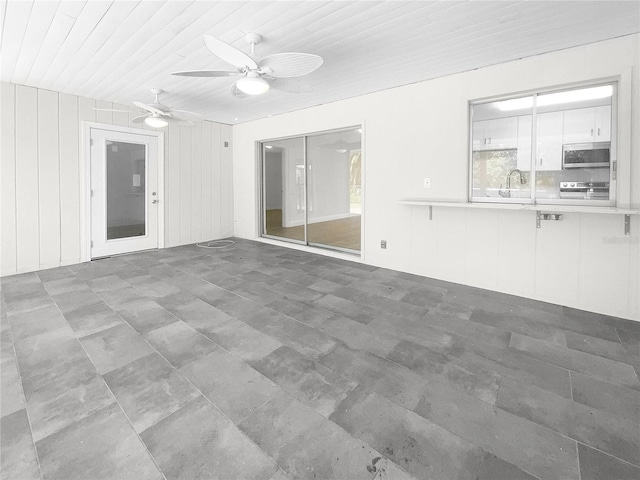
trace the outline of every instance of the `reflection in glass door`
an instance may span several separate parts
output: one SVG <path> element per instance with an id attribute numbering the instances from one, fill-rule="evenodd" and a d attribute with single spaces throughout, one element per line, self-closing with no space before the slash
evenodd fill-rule
<path id="1" fill-rule="evenodd" d="M 262 175 L 263 235 L 300 243 L 357 253 L 361 250 L 362 177 L 361 134 L 360 127 L 343 130 L 282 140 L 263 142 L 262 147 Z"/>
<path id="2" fill-rule="evenodd" d="M 264 232 L 269 236 L 277 237 L 304 243 L 305 239 L 305 198 L 304 142 L 302 138 L 295 138 L 263 144 L 263 218 Z"/>
<path id="3" fill-rule="evenodd" d="M 144 236 L 146 231 L 145 204 L 145 164 L 146 150 L 145 145 L 113 141 L 106 141 L 106 157 L 107 179 L 106 184 L 107 206 L 107 240 L 131 237 Z"/>
<path id="4" fill-rule="evenodd" d="M 361 177 L 360 173 L 361 145 L 359 128 L 345 131 L 333 132 L 307 137 L 308 200 L 309 204 L 308 225 L 308 244 L 357 251 L 361 250 L 361 208 L 360 197 Z"/>

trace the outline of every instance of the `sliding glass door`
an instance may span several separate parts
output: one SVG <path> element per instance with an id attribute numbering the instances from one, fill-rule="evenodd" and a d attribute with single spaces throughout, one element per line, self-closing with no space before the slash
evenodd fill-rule
<path id="1" fill-rule="evenodd" d="M 292 138 L 262 144 L 263 200 L 263 233 L 269 236 L 283 238 L 301 243 L 305 243 L 305 219 L 306 211 L 304 163 L 304 138 Z"/>
<path id="2" fill-rule="evenodd" d="M 343 130 L 265 142 L 261 143 L 262 157 L 262 235 L 299 243 L 357 253 L 361 251 L 361 215 L 362 211 L 361 194 L 362 185 L 361 128 L 351 128 Z"/>

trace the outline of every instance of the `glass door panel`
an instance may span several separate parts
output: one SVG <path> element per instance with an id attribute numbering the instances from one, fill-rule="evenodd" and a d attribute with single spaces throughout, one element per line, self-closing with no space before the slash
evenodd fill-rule
<path id="1" fill-rule="evenodd" d="M 353 129 L 316 135 L 307 137 L 307 161 L 308 217 L 307 236 L 309 244 L 328 246 L 332 248 L 361 251 L 361 136 L 360 129 Z"/>
<path id="2" fill-rule="evenodd" d="M 158 195 L 158 144 L 159 140 L 157 136 L 91 128 L 90 133 L 91 145 L 90 149 L 91 201 L 91 258 L 96 258 L 149 249 L 158 248 L 159 240 L 159 233 L 160 199 Z"/>
<path id="3" fill-rule="evenodd" d="M 262 146 L 263 170 L 263 235 L 283 238 L 302 243 L 306 242 L 305 231 L 306 210 L 305 177 L 304 138 L 294 138 L 264 143 Z"/>
<path id="4" fill-rule="evenodd" d="M 146 229 L 146 220 L 145 203 L 146 186 L 145 163 L 146 148 L 144 144 L 138 144 L 113 141 L 106 141 L 106 157 L 107 177 L 106 181 L 107 211 L 107 240 L 141 236 L 145 235 Z"/>

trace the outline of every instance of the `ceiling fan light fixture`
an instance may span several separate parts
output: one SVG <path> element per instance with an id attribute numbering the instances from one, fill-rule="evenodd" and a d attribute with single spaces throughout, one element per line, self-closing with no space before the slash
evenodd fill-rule
<path id="1" fill-rule="evenodd" d="M 144 121 L 145 123 L 151 127 L 156 128 L 162 128 L 167 126 L 168 122 L 155 113 L 154 115 L 147 117 Z"/>
<path id="2" fill-rule="evenodd" d="M 260 95 L 265 93 L 271 88 L 268 82 L 258 76 L 258 74 L 250 75 L 255 72 L 250 72 L 246 77 L 242 78 L 236 82 L 236 87 L 241 91 L 246 94 L 251 95 Z"/>

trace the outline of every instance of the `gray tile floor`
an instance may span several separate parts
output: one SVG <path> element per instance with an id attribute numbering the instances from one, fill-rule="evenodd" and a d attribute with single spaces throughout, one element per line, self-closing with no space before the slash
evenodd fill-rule
<path id="1" fill-rule="evenodd" d="M 575 310 L 250 241 L 237 240 L 231 248 L 208 250 L 190 246 L 130 255 L 2 279 L 1 447 L 3 479 L 90 479 L 363 479 L 496 480 L 537 479 L 616 480 L 640 478 L 640 323 Z"/>

